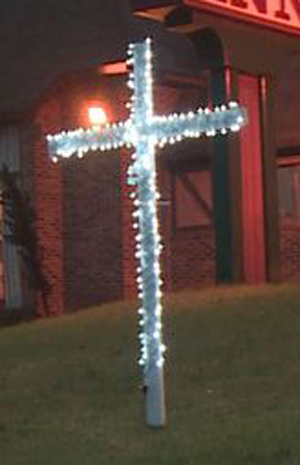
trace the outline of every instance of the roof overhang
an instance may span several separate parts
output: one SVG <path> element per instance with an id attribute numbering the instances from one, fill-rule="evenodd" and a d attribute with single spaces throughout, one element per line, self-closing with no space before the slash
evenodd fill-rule
<path id="1" fill-rule="evenodd" d="M 133 8 L 135 15 L 144 18 L 151 19 L 162 22 L 165 22 L 165 18 L 174 10 L 179 6 L 182 6 L 183 4 L 182 0 L 133 0 Z"/>
<path id="2" fill-rule="evenodd" d="M 260 26 L 262 28 L 275 30 L 300 37 L 300 5 L 299 0 L 290 0 L 286 1 L 280 0 L 255 0 L 239 1 L 233 0 L 229 1 L 219 0 L 182 0 L 183 4 L 195 10 L 215 14 L 232 20 Z"/>
<path id="3" fill-rule="evenodd" d="M 299 37 L 300 33 L 300 4 L 299 0 L 249 0 L 245 1 L 225 0 L 132 0 L 133 4 L 134 14 L 138 16 L 156 20 L 164 23 L 167 27 L 186 30 L 186 27 L 193 27 L 192 11 L 200 11 L 204 13 L 215 14 L 226 18 L 248 23 L 258 25 L 262 28 L 267 28 L 275 30 Z"/>

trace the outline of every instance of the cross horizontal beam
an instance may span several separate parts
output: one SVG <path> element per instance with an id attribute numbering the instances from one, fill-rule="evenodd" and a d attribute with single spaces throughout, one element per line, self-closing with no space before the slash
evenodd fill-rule
<path id="1" fill-rule="evenodd" d="M 71 131 L 67 131 L 54 135 L 48 135 L 47 137 L 50 156 L 55 159 L 58 156 L 66 158 L 76 154 L 80 157 L 88 152 L 97 150 L 106 151 L 119 148 L 123 146 L 130 148 L 136 146 L 138 142 L 146 138 L 151 137 L 154 143 L 161 146 L 167 143 L 174 143 L 186 138 L 196 138 L 202 135 L 213 136 L 217 133 L 226 134 L 228 130 L 237 131 L 247 122 L 247 118 L 246 111 L 238 106 L 235 102 L 230 102 L 227 108 L 225 105 L 217 107 L 212 111 L 207 108 L 205 109 L 200 108 L 197 112 L 175 113 L 168 116 L 153 116 L 151 120 L 138 125 L 131 119 L 115 124 L 108 124 L 101 127 L 85 129 L 81 128 Z"/>

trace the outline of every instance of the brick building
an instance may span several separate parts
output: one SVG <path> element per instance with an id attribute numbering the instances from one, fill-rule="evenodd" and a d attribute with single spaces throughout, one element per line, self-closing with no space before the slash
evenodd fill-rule
<path id="1" fill-rule="evenodd" d="M 160 220 L 165 246 L 163 261 L 166 289 L 172 290 L 231 282 L 256 283 L 294 278 L 300 275 L 300 144 L 298 126 L 300 107 L 300 12 L 294 1 L 279 2 L 271 11 L 267 1 L 217 0 L 90 1 L 31 2 L 27 12 L 23 0 L 3 13 L 1 55 L 4 72 L 0 77 L 0 160 L 15 175 L 18 188 L 35 213 L 33 238 L 38 248 L 28 249 L 38 277 L 42 276 L 47 285 L 46 306 L 41 282 L 37 285 L 28 279 L 29 269 L 21 255 L 29 244 L 17 244 L 8 240 L 6 221 L 2 219 L 2 257 L 0 269 L 0 294 L 7 307 L 34 307 L 39 314 L 58 314 L 81 307 L 135 296 L 134 236 L 131 227 L 131 207 L 126 180 L 129 152 L 116 150 L 106 154 L 92 153 L 83 160 L 74 157 L 57 165 L 50 162 L 45 141 L 46 134 L 90 125 L 86 112 L 91 102 L 100 102 L 111 120 L 126 119 L 128 94 L 123 63 L 128 42 L 140 40 L 149 35 L 153 37 L 155 60 L 155 108 L 157 113 L 194 109 L 202 105 L 214 105 L 235 98 L 248 108 L 249 123 L 240 134 L 185 142 L 160 150 L 157 159 L 161 193 Z M 0 214 L 5 218 L 7 205 Z"/>

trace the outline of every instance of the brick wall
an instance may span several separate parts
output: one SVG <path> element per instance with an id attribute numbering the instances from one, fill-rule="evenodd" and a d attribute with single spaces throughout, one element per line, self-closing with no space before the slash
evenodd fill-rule
<path id="1" fill-rule="evenodd" d="M 86 114 L 89 99 L 94 100 L 99 96 L 111 103 L 114 119 L 119 119 L 118 106 L 113 99 L 117 92 L 113 85 L 107 87 L 98 77 L 78 79 L 59 85 L 53 96 L 41 103 L 35 118 L 36 129 L 32 150 L 34 162 L 33 167 L 34 202 L 36 211 L 37 231 L 42 253 L 42 263 L 46 277 L 51 287 L 49 299 L 49 310 L 45 309 L 39 296 L 37 305 L 39 314 L 44 315 L 48 312 L 55 315 L 84 306 L 94 305 L 123 297 L 122 242 L 121 233 L 121 157 L 118 151 L 107 153 L 92 152 L 81 161 L 76 157 L 53 164 L 48 158 L 45 138 L 46 134 L 88 125 Z M 117 104 L 123 105 L 121 97 Z"/>
<path id="2" fill-rule="evenodd" d="M 39 241 L 41 264 L 43 268 L 45 276 L 51 288 L 48 300 L 48 308 L 45 306 L 40 294 L 37 295 L 37 312 L 42 316 L 47 314 L 56 315 L 63 314 L 64 308 L 63 269 L 63 248 L 62 233 L 63 229 L 62 216 L 62 197 L 61 174 L 60 167 L 51 162 L 47 154 L 47 150 L 45 138 L 45 134 L 59 130 L 60 116 L 60 98 L 50 98 L 46 103 L 42 104 L 35 117 L 36 130 L 33 145 L 33 194 L 36 219 L 37 236 Z"/>
<path id="3" fill-rule="evenodd" d="M 122 240 L 121 185 L 121 152 L 115 150 L 104 153 L 99 151 L 91 152 L 83 159 L 79 159 L 75 156 L 62 162 L 63 204 L 64 282 L 66 309 L 71 310 L 81 307 L 94 305 L 123 298 Z M 122 110 L 119 108 L 123 105 L 122 88 L 117 79 L 88 76 L 84 79 L 72 82 L 65 91 L 64 98 L 64 114 L 63 119 L 64 125 L 68 128 L 84 127 L 90 124 L 87 118 L 87 109 L 90 101 L 100 100 L 103 106 L 112 122 L 122 118 Z"/>
<path id="4" fill-rule="evenodd" d="M 64 164 L 63 171 L 64 205 L 64 236 L 65 278 L 66 308 L 71 309 L 93 305 L 113 300 L 117 300 L 123 298 L 122 289 L 123 274 L 122 267 L 121 221 L 120 153 L 118 151 L 105 154 L 96 152 L 81 160 L 73 159 Z"/>
<path id="5" fill-rule="evenodd" d="M 215 249 L 213 228 L 209 227 L 202 227 L 200 228 L 192 228 L 175 231 L 171 239 L 171 254 L 169 258 L 169 266 L 166 261 L 166 267 L 170 267 L 171 270 L 172 290 L 177 290 L 187 288 L 198 288 L 204 286 L 215 284 Z"/>

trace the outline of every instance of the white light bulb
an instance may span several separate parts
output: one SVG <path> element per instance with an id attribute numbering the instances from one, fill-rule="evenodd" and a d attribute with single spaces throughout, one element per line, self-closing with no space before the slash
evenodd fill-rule
<path id="1" fill-rule="evenodd" d="M 162 358 L 161 358 L 157 360 L 156 364 L 158 368 L 161 368 L 162 367 L 164 362 Z"/>
<path id="2" fill-rule="evenodd" d="M 235 124 L 231 126 L 230 129 L 232 132 L 236 132 L 240 130 L 240 126 L 241 125 Z"/>

